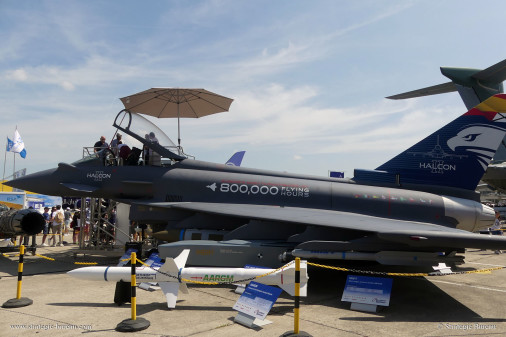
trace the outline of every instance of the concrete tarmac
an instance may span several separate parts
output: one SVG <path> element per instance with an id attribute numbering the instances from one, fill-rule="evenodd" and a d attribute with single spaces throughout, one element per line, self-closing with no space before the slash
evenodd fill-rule
<path id="1" fill-rule="evenodd" d="M 506 336 L 506 268 L 482 274 L 467 274 L 433 277 L 394 277 L 390 306 L 381 308 L 376 314 L 350 310 L 350 303 L 341 301 L 347 273 L 313 267 L 309 269 L 309 282 L 308 297 L 301 298 L 300 329 L 314 336 Z M 117 324 L 131 317 L 130 304 L 118 306 L 113 302 L 115 283 L 79 280 L 66 275 L 66 271 L 81 267 L 74 264 L 73 252 L 78 246 L 71 245 L 63 247 L 39 247 L 36 253 L 56 259 L 54 262 L 29 254 L 25 256 L 22 296 L 34 300 L 31 306 L 12 309 L 0 308 L 0 336 L 118 336 L 126 334 L 115 330 Z M 176 310 L 168 310 L 162 291 L 149 292 L 137 289 L 137 315 L 149 321 L 150 325 L 146 330 L 135 332 L 135 336 L 279 336 L 293 329 L 293 298 L 283 293 L 266 318 L 273 323 L 256 329 L 250 329 L 232 321 L 237 313 L 232 307 L 239 297 L 232 286 L 189 285 L 190 294 L 179 294 Z M 2 256 L 0 260 L 0 303 L 16 297 L 18 258 Z M 466 264 L 455 270 L 459 271 L 499 267 L 506 267 L 506 254 L 497 255 L 490 251 L 469 250 L 466 254 Z M 93 256 L 78 257 L 77 261 L 95 261 L 102 265 L 116 265 L 117 258 Z M 377 266 L 364 265 L 359 268 L 377 269 Z M 394 268 L 382 267 L 389 271 Z"/>

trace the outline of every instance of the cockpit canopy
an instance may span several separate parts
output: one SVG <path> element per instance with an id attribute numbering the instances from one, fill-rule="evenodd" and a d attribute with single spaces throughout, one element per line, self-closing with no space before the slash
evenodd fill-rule
<path id="1" fill-rule="evenodd" d="M 175 154 L 178 152 L 178 148 L 170 138 L 160 129 L 150 121 L 136 113 L 133 113 L 127 110 L 122 110 L 116 117 L 113 126 L 121 130 L 125 133 L 149 147 L 153 144 L 156 143 Z"/>
<path id="2" fill-rule="evenodd" d="M 127 110 L 123 110 L 119 112 L 114 121 L 113 126 L 122 132 L 122 143 L 119 147 L 116 145 L 109 148 L 88 150 L 80 160 L 76 161 L 73 165 L 80 166 L 104 166 L 127 165 L 138 165 L 139 157 L 144 165 L 150 165 L 159 166 L 168 160 L 172 162 L 178 161 L 188 158 L 182 152 L 162 130 L 145 118 L 137 114 Z M 127 151 L 123 151 L 123 145 L 126 145 Z"/>

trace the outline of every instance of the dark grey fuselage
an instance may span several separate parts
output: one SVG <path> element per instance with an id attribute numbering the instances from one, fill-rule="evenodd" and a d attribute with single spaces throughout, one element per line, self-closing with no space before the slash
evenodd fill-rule
<path id="1" fill-rule="evenodd" d="M 443 196 L 414 190 L 357 184 L 352 180 L 309 176 L 230 166 L 187 159 L 168 167 L 140 166 L 96 166 L 60 164 L 58 168 L 29 175 L 16 181 L 16 186 L 46 194 L 81 197 L 99 197 L 113 199 L 128 203 L 139 203 L 143 204 L 195 202 L 267 205 L 330 210 L 362 214 L 383 218 L 432 223 L 454 228 L 471 229 L 482 227 L 477 212 L 462 209 L 459 219 L 448 215 Z M 481 207 L 477 202 L 475 207 Z"/>

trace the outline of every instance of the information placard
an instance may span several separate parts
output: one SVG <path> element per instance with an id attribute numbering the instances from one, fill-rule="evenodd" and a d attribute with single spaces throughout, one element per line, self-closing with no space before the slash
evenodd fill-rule
<path id="1" fill-rule="evenodd" d="M 269 286 L 255 282 L 250 282 L 238 300 L 233 307 L 233 309 L 259 319 L 263 321 L 282 291 L 280 288 Z"/>
<path id="2" fill-rule="evenodd" d="M 392 284 L 393 280 L 389 278 L 369 277 L 364 276 L 348 275 L 344 291 L 342 297 L 342 301 L 384 306 L 389 306 Z"/>

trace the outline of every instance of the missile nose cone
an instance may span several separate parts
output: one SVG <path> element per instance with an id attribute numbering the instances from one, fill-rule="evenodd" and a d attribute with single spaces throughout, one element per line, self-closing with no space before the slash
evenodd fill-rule
<path id="1" fill-rule="evenodd" d="M 88 280 L 104 280 L 104 274 L 106 270 L 107 267 L 83 267 L 81 268 L 75 269 L 68 272 L 66 273 L 69 275 L 76 278 Z"/>

